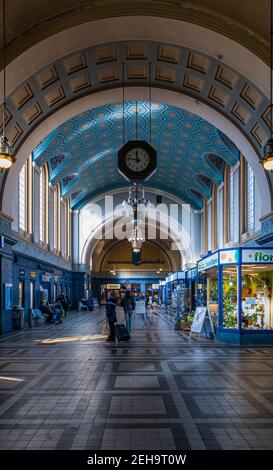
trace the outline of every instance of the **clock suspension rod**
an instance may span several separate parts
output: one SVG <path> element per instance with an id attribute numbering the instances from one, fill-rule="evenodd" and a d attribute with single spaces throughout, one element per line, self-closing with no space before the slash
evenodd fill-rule
<path id="1" fill-rule="evenodd" d="M 122 65 L 123 73 L 123 146 L 125 143 L 125 65 L 124 61 Z"/>
<path id="2" fill-rule="evenodd" d="M 149 122 L 150 140 L 150 144 L 152 144 L 152 109 L 152 105 L 151 90 L 152 84 L 151 79 L 152 81 L 151 74 L 151 62 L 149 62 L 149 97 L 150 107 L 149 112 L 150 110 Z"/>
<path id="3" fill-rule="evenodd" d="M 138 115 L 137 100 L 136 103 L 136 141 L 138 141 Z"/>

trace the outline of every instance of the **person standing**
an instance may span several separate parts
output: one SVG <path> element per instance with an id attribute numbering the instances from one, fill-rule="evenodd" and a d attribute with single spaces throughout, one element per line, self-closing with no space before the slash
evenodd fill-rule
<path id="1" fill-rule="evenodd" d="M 115 322 L 117 321 L 116 312 L 116 308 L 117 300 L 115 296 L 113 291 L 111 291 L 107 293 L 106 311 L 106 315 L 109 325 L 110 329 L 110 333 L 108 338 L 107 341 L 111 341 L 115 342 Z"/>
<path id="2" fill-rule="evenodd" d="M 126 326 L 128 332 L 131 332 L 132 326 L 132 318 L 133 310 L 135 310 L 135 302 L 133 297 L 129 291 L 127 290 L 124 297 L 121 301 L 120 305 L 123 307 L 125 316 Z"/>
<path id="3" fill-rule="evenodd" d="M 67 312 L 68 308 L 68 304 L 67 300 L 66 295 L 67 294 L 63 293 L 58 297 L 57 302 L 58 300 L 61 304 L 62 308 L 64 312 L 64 317 L 66 317 Z"/>

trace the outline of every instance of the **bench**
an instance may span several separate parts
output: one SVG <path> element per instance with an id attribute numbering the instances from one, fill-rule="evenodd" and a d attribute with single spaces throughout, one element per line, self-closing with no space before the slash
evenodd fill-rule
<path id="1" fill-rule="evenodd" d="M 33 309 L 32 315 L 32 319 L 34 322 L 35 326 L 38 326 L 39 322 L 39 320 L 45 320 L 45 315 L 43 315 L 41 311 L 38 309 Z"/>

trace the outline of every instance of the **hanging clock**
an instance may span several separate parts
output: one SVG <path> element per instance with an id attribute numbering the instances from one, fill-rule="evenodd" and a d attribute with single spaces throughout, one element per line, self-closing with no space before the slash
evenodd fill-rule
<path id="1" fill-rule="evenodd" d="M 156 151 L 148 142 L 144 141 L 134 140 L 136 141 L 129 141 L 119 150 L 118 155 L 118 167 L 119 171 L 127 180 L 132 181 L 146 181 L 153 175 L 156 170 L 157 166 L 157 155 Z"/>

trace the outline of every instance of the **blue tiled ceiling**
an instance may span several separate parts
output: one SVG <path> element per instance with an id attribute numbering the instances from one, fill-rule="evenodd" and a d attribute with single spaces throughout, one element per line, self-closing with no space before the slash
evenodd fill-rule
<path id="1" fill-rule="evenodd" d="M 48 162 L 50 181 L 54 184 L 61 181 L 61 192 L 64 197 L 71 195 L 72 207 L 79 207 L 93 195 L 115 188 L 129 185 L 117 170 L 117 152 L 123 144 L 123 103 L 113 103 L 106 106 L 95 108 L 74 117 L 53 131 L 33 152 L 33 158 L 38 165 Z M 167 191 L 181 197 L 186 202 L 190 203 L 196 208 L 201 208 L 203 197 L 210 197 L 212 183 L 218 184 L 222 181 L 225 162 L 234 165 L 239 157 L 239 151 L 229 139 L 208 122 L 196 115 L 176 107 L 154 102 L 152 106 L 151 122 L 152 130 L 152 144 L 158 152 L 158 169 L 148 182 L 149 186 Z M 137 103 L 137 115 L 138 139 L 150 141 L 150 103 L 142 101 Z M 125 102 L 125 141 L 136 139 L 136 102 Z"/>

